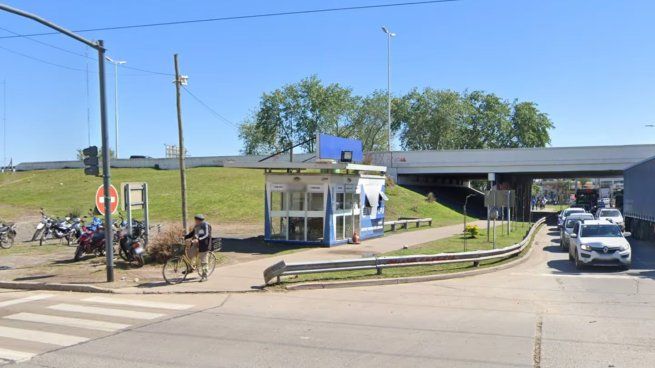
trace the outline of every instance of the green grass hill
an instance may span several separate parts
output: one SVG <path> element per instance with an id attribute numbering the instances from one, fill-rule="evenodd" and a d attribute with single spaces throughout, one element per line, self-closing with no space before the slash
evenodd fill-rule
<path id="1" fill-rule="evenodd" d="M 16 220 L 26 215 L 38 215 L 38 208 L 43 207 L 49 215 L 62 216 L 74 210 L 84 213 L 93 206 L 95 193 L 102 180 L 98 177 L 85 176 L 81 170 L 69 169 L 63 170 L 34 171 L 0 175 L 0 219 Z M 263 223 L 263 211 L 264 177 L 262 171 L 230 168 L 194 168 L 187 171 L 188 200 L 189 214 L 204 213 L 215 222 L 252 224 Z M 151 219 L 155 221 L 172 221 L 180 218 L 180 183 L 178 171 L 172 170 L 138 169 L 112 169 L 112 183 L 118 188 L 122 182 L 147 182 L 149 186 Z M 387 206 L 388 218 L 407 217 L 433 217 L 435 226 L 461 222 L 461 215 L 437 203 L 428 203 L 422 195 L 396 185 L 388 189 L 389 202 Z"/>

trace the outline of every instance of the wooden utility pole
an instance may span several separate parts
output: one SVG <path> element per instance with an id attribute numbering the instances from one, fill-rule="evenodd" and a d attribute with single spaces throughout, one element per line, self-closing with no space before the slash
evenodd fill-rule
<path id="1" fill-rule="evenodd" d="M 181 97 L 180 90 L 182 83 L 186 84 L 186 78 L 179 75 L 178 55 L 174 54 L 175 77 L 176 95 L 177 114 L 179 143 L 179 150 L 178 154 L 179 158 L 179 165 L 181 185 L 182 220 L 183 227 L 185 232 L 188 232 L 187 223 L 187 207 L 186 184 L 185 153 L 183 131 L 183 126 L 181 108 Z"/>

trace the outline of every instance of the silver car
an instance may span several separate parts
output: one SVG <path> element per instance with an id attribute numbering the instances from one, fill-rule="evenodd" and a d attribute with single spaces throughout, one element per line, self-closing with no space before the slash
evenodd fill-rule
<path id="1" fill-rule="evenodd" d="M 590 213 L 575 213 L 568 216 L 565 221 L 563 226 L 560 230 L 560 245 L 562 250 L 565 251 L 569 249 L 570 239 L 570 234 L 572 233 L 574 226 L 577 222 L 583 222 L 586 220 L 594 220 L 594 216 Z"/>
<path id="2" fill-rule="evenodd" d="M 562 228 L 564 224 L 566 218 L 570 215 L 576 213 L 585 213 L 586 211 L 582 208 L 567 208 L 560 213 L 558 217 L 558 228 Z"/>

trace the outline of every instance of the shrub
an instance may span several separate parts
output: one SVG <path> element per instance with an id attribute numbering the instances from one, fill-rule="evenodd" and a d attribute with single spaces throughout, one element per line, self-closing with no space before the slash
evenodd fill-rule
<path id="1" fill-rule="evenodd" d="M 159 263 L 163 263 L 173 255 L 177 249 L 176 246 L 180 244 L 180 238 L 184 232 L 182 226 L 177 225 L 166 226 L 166 229 L 156 235 L 148 244 L 148 253 L 155 262 Z"/>
<path id="2" fill-rule="evenodd" d="M 433 192 L 429 192 L 426 197 L 426 201 L 429 203 L 434 203 L 436 201 L 436 197 L 434 193 Z"/>
<path id="3" fill-rule="evenodd" d="M 467 225 L 465 231 L 466 235 L 467 233 L 470 238 L 477 238 L 477 237 L 479 234 L 479 229 L 477 225 Z"/>

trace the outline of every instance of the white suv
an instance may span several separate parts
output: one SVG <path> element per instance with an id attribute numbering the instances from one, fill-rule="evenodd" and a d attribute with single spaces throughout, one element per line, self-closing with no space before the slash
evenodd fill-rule
<path id="1" fill-rule="evenodd" d="M 599 220 L 604 220 L 620 225 L 621 229 L 625 229 L 624 219 L 621 213 L 618 209 L 610 208 L 604 208 L 598 210 L 596 217 Z"/>
<path id="2" fill-rule="evenodd" d="M 576 268 L 580 269 L 587 265 L 609 265 L 620 266 L 627 269 L 631 266 L 631 251 L 630 244 L 625 238 L 630 233 L 622 233 L 620 227 L 616 224 L 602 220 L 589 221 L 579 222 L 575 224 L 569 240 L 569 259 L 575 262 Z"/>

